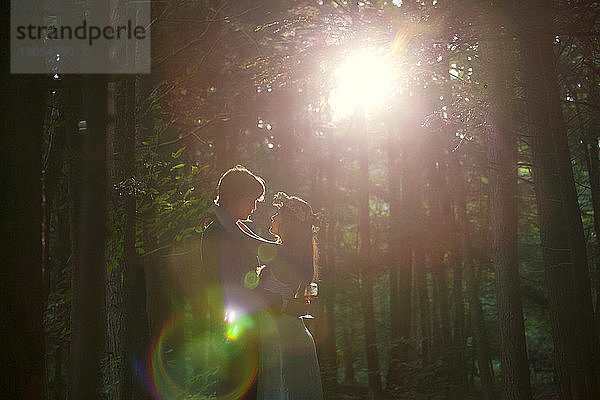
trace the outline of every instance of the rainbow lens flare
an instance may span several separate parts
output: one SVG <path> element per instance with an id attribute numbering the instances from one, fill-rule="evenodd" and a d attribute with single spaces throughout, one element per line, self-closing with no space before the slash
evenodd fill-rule
<path id="1" fill-rule="evenodd" d="M 277 247 L 273 245 L 261 244 L 260 244 L 258 248 L 258 255 L 261 261 L 265 263 L 267 263 L 273 261 L 277 256 Z"/>
<path id="2" fill-rule="evenodd" d="M 189 313 L 181 313 L 166 323 L 152 346 L 148 368 L 148 374 L 138 374 L 145 382 L 155 398 L 167 400 L 178 399 L 204 399 L 231 400 L 241 398 L 252 385 L 256 378 L 258 359 L 256 348 L 252 338 L 255 323 L 251 317 L 242 317 L 224 324 L 224 332 L 218 333 L 210 332 Z M 143 379 L 144 375 L 152 380 Z"/>
<path id="3" fill-rule="evenodd" d="M 249 289 L 254 289 L 258 286 L 259 282 L 259 277 L 256 271 L 255 270 L 251 270 L 246 273 L 244 277 L 243 282 L 244 287 L 245 287 Z"/>

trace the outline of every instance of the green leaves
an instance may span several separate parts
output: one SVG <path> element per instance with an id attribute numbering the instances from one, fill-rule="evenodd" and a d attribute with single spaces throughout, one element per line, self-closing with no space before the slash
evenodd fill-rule
<path id="1" fill-rule="evenodd" d="M 186 146 L 183 146 L 183 147 L 176 151 L 177 152 L 172 152 L 171 155 L 172 158 L 179 158 L 183 152 L 186 148 Z"/>

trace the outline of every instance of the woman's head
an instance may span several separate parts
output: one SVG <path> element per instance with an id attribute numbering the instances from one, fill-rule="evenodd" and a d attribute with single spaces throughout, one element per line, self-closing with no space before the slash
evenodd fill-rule
<path id="1" fill-rule="evenodd" d="M 274 196 L 273 205 L 278 208 L 278 212 L 273 216 L 269 231 L 276 236 L 289 252 L 291 257 L 303 271 L 298 271 L 301 279 L 307 283 L 317 279 L 318 252 L 316 238 L 315 216 L 310 205 L 302 199 L 296 196 L 289 196 L 283 192 L 279 192 Z"/>

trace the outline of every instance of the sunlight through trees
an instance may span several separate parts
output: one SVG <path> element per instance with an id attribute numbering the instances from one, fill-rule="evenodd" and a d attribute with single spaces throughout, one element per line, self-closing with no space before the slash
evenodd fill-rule
<path id="1" fill-rule="evenodd" d="M 305 320 L 316 345 L 325 399 L 486 399 L 549 399 L 582 400 L 600 398 L 600 128 L 600 7 L 597 2 L 538 0 L 525 2 L 477 1 L 224 0 L 182 1 L 151 1 L 151 74 L 138 74 L 10 74 L 9 57 L 3 57 L 2 132 L 2 303 L 3 337 L 8 346 L 1 388 L 6 397 L 29 399 L 102 398 L 114 400 L 214 398 L 225 380 L 227 361 L 239 357 L 241 380 L 228 397 L 237 398 L 250 391 L 259 371 L 247 334 L 259 325 L 252 317 L 229 323 L 220 335 L 208 303 L 221 301 L 217 275 L 203 274 L 202 234 L 215 218 L 215 187 L 223 171 L 240 163 L 265 179 L 266 193 L 247 225 L 269 241 L 273 194 L 282 191 L 305 198 L 318 214 L 314 233 L 320 250 L 318 296 L 311 298 L 311 320 Z M 132 44 L 107 51 L 113 57 L 138 54 L 140 49 Z M 45 21 L 57 18 L 33 1 L 30 14 Z M 34 61 L 55 67 L 61 55 L 53 50 Z M 69 15 L 90 15 L 85 1 L 68 5 Z M 263 249 L 256 262 L 268 266 L 277 256 Z M 249 266 L 249 288 L 261 287 L 254 265 Z M 130 8 L 115 7 L 112 16 L 135 16 Z M 7 4 L 2 17 L 10 30 L 10 10 Z M 10 35 L 3 36 L 4 48 L 11 49 Z M 261 324 L 274 329 L 268 317 Z"/>

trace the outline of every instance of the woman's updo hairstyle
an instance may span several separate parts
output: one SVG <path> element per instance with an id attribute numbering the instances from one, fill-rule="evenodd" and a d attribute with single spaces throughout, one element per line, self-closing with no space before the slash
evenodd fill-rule
<path id="1" fill-rule="evenodd" d="M 316 238 L 316 234 L 318 230 L 317 224 L 318 216 L 314 214 L 310 205 L 304 200 L 296 196 L 290 196 L 283 192 L 279 192 L 274 196 L 273 205 L 278 208 L 281 219 L 279 227 L 279 240 L 284 246 L 285 251 L 290 259 L 301 269 L 297 272 L 302 283 L 307 284 L 317 280 L 318 276 L 318 248 Z"/>

